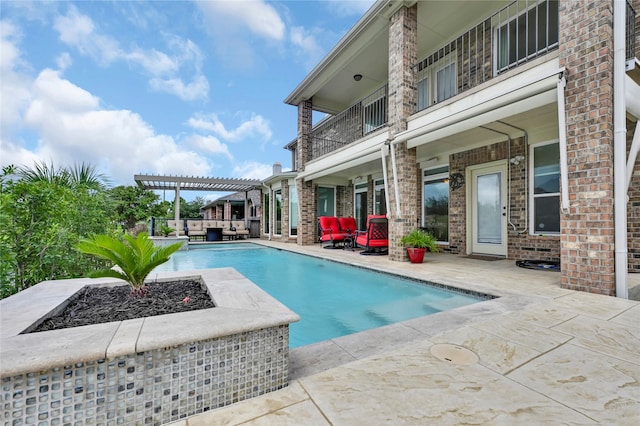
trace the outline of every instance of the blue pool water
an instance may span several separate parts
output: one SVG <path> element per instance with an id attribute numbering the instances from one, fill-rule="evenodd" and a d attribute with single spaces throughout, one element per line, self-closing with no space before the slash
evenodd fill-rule
<path id="1" fill-rule="evenodd" d="M 172 271 L 226 267 L 232 267 L 299 315 L 301 320 L 290 325 L 290 347 L 293 348 L 373 328 L 478 302 L 482 299 L 433 287 L 391 275 L 371 271 L 330 261 L 249 243 L 189 247 L 188 251 L 175 252 L 168 262 L 158 267 L 155 271 Z"/>

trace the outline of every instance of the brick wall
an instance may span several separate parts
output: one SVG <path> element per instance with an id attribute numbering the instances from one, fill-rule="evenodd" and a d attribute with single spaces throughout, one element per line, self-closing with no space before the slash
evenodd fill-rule
<path id="1" fill-rule="evenodd" d="M 506 141 L 451 155 L 449 159 L 450 165 L 450 175 L 459 173 L 466 177 L 466 169 L 471 166 L 511 158 L 518 155 L 526 158 L 517 165 L 508 164 L 510 168 L 509 195 L 509 217 L 512 225 L 507 224 L 508 258 L 519 260 L 529 259 L 540 260 L 557 260 L 559 256 L 559 236 L 543 236 L 529 235 L 529 213 L 528 208 L 529 184 L 527 179 L 528 175 L 528 150 L 524 138 L 512 139 L 510 151 Z M 456 254 L 467 254 L 467 209 L 466 186 L 472 183 L 466 181 L 463 186 L 454 190 L 450 189 L 449 210 L 449 251 Z"/>
<path id="2" fill-rule="evenodd" d="M 561 287 L 608 295 L 615 295 L 614 247 L 613 166 L 613 60 L 612 1 L 562 1 L 560 5 L 560 64 L 568 70 L 568 80 L 565 92 L 566 100 L 568 173 L 570 208 L 561 214 L 561 254 L 562 270 Z"/>
<path id="3" fill-rule="evenodd" d="M 389 37 L 389 71 L 388 118 L 391 135 L 406 130 L 406 119 L 416 111 L 416 98 L 417 74 L 414 66 L 417 62 L 417 5 L 408 8 L 404 6 L 390 18 Z M 420 199 L 418 188 L 416 153 L 415 149 L 407 149 L 406 143 L 391 144 L 396 153 L 397 176 L 390 173 L 388 185 L 386 192 L 392 206 L 389 216 L 389 260 L 407 261 L 406 251 L 397 244 L 401 237 L 415 228 L 417 216 L 416 201 Z M 395 200 L 394 179 L 398 179 L 400 207 L 400 216 L 397 215 Z M 390 155 L 387 159 L 388 170 L 392 170 Z"/>

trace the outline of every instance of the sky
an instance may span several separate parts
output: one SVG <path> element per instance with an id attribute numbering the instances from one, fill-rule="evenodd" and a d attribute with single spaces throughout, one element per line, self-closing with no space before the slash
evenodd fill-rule
<path id="1" fill-rule="evenodd" d="M 255 0 L 169 1 L 0 1 L 0 165 L 32 166 L 43 162 L 58 168 L 90 163 L 114 185 L 134 185 L 134 173 L 263 179 L 271 175 L 273 162 L 280 162 L 285 170 L 291 169 L 291 154 L 283 147 L 297 136 L 297 109 L 282 101 L 370 7 L 374 0 L 269 1 Z M 195 193 L 192 197 L 216 198 L 215 194 Z"/>

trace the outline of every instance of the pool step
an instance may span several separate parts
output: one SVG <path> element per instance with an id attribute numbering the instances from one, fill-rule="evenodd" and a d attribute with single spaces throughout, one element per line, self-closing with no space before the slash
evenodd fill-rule
<path id="1" fill-rule="evenodd" d="M 439 310 L 429 305 L 434 302 L 432 294 L 416 297 L 408 299 L 399 300 L 387 303 L 375 305 L 367 310 L 368 315 L 379 318 L 387 323 L 393 323 L 403 321 L 408 319 L 431 314 L 439 312 Z"/>
<path id="2" fill-rule="evenodd" d="M 370 307 L 363 313 L 349 311 L 339 313 L 334 316 L 335 320 L 340 323 L 341 327 L 350 332 L 355 332 L 378 327 L 414 318 L 452 309 L 469 304 L 469 300 L 463 297 L 453 294 L 442 297 L 427 294 L 425 295 L 374 305 Z"/>

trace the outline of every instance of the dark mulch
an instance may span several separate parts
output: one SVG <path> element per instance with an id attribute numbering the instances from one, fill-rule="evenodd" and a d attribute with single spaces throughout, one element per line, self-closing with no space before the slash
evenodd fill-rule
<path id="1" fill-rule="evenodd" d="M 104 287 L 87 286 L 72 298 L 64 310 L 59 314 L 47 319 L 30 332 L 52 330 L 145 317 L 203 309 L 215 307 L 208 293 L 198 281 L 192 280 L 182 280 L 180 281 L 151 283 L 147 286 L 146 295 L 142 296 L 131 295 L 130 286 Z"/>

